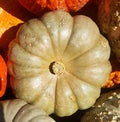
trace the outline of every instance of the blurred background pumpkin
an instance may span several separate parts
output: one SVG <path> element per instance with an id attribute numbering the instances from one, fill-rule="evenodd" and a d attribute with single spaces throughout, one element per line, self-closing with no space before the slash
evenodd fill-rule
<path id="1" fill-rule="evenodd" d="M 104 87 L 106 88 L 110 88 L 115 87 L 120 85 L 120 0 L 98 0 L 98 1 L 96 0 L 95 5 L 96 3 L 97 9 L 97 18 L 96 16 L 97 21 L 96 21 L 102 34 L 107 38 L 111 47 L 111 57 L 112 71 L 111 73 L 108 81 Z"/>
<path id="2" fill-rule="evenodd" d="M 15 39 L 15 34 L 17 31 L 20 25 L 24 22 L 31 18 L 33 18 L 37 16 L 31 12 L 31 13 L 26 9 L 21 6 L 17 0 L 0 0 L 0 52 L 2 56 L 6 59 L 7 49 L 8 44 L 14 37 Z M 99 6 L 100 0 L 89 0 L 81 9 L 74 13 L 75 14 L 82 14 L 86 15 L 90 17 L 96 22 L 98 21 L 97 18 L 98 4 Z M 110 62 L 111 60 L 113 70 L 110 75 L 110 79 L 108 80 L 108 84 L 106 84 L 105 88 L 109 88 L 113 87 L 117 85 L 119 87 L 118 84 L 120 84 L 120 82 L 117 84 L 116 85 L 115 81 L 120 81 L 119 73 L 120 72 L 120 68 L 119 63 L 114 55 L 111 55 L 111 57 Z M 65 117 L 61 118 L 54 116 L 56 115 L 50 115 L 58 122 L 65 122 L 67 121 L 72 122 L 74 121 L 79 122 L 80 117 L 83 115 L 84 111 L 79 111 L 69 117 Z M 7 90 L 5 94 L 2 98 L 3 99 L 14 98 L 14 96 L 10 88 L 5 89 Z M 104 88 L 103 91 L 105 90 Z"/>
<path id="3" fill-rule="evenodd" d="M 111 46 L 111 48 L 113 52 L 116 56 L 118 61 L 120 62 L 120 0 L 99 0 L 98 7 L 98 24 L 102 33 L 107 37 Z"/>
<path id="4" fill-rule="evenodd" d="M 5 94 L 7 83 L 7 66 L 2 56 L 0 54 L 0 97 L 1 97 Z"/>
<path id="5" fill-rule="evenodd" d="M 117 89 L 114 89 L 103 94 L 99 97 L 94 106 L 93 106 L 89 109 L 86 110 L 84 114 L 81 118 L 81 121 L 79 122 L 91 122 L 89 121 L 94 122 L 120 122 L 120 90 L 119 88 L 115 88 Z"/>
<path id="6" fill-rule="evenodd" d="M 23 7 L 24 7 L 31 12 L 39 16 L 45 12 L 52 10 L 62 9 L 69 12 L 75 12 L 79 10 L 85 6 L 89 0 L 28 0 L 30 1 L 26 0 L 18 0 Z"/>

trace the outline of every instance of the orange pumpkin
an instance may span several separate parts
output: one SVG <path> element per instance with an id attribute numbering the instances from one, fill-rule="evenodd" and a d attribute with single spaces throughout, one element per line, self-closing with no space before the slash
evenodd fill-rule
<path id="1" fill-rule="evenodd" d="M 7 83 L 7 67 L 5 62 L 2 56 L 0 54 L 0 96 L 1 98 L 4 94 L 6 89 Z"/>
<path id="2" fill-rule="evenodd" d="M 74 11 L 73 12 L 80 10 L 85 4 L 87 4 L 88 1 L 91 1 L 89 0 L 47 0 L 49 1 L 45 0 L 28 0 L 30 1 L 26 0 L 18 0 L 23 7 L 24 7 L 31 12 L 37 15 L 40 15 L 46 11 L 60 9 L 62 9 L 66 11 L 70 12 Z"/>
<path id="3" fill-rule="evenodd" d="M 120 71 L 115 71 L 111 73 L 109 79 L 105 85 L 104 88 L 108 88 L 115 87 L 115 86 L 120 85 Z"/>

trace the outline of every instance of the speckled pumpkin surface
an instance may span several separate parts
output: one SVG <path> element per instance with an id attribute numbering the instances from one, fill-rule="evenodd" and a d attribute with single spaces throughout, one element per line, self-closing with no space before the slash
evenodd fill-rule
<path id="1" fill-rule="evenodd" d="M 119 88 L 115 90 L 114 88 L 113 90 L 101 95 L 97 101 L 96 101 L 95 105 L 85 112 L 85 113 L 80 122 L 90 122 L 88 121 L 95 122 L 119 122 L 120 120 L 120 90 Z"/>

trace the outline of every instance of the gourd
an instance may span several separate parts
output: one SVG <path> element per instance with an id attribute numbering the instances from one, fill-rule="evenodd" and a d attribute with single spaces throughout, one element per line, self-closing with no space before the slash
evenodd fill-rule
<path id="1" fill-rule="evenodd" d="M 113 55 L 116 55 L 118 61 L 120 62 L 120 1 L 118 0 L 101 0 L 100 2 L 99 0 L 98 9 L 98 24 L 102 33 L 105 35 L 109 42 L 113 53 L 115 54 Z"/>
<path id="2" fill-rule="evenodd" d="M 26 0 L 18 0 L 21 5 L 29 11 L 39 16 L 40 16 L 44 13 L 51 10 L 55 10 L 62 9 L 68 12 L 75 12 L 79 10 L 85 6 L 90 0 L 48 0 L 50 1 L 44 0 L 28 0 L 30 1 Z"/>
<path id="3" fill-rule="evenodd" d="M 101 95 L 93 106 L 88 110 L 86 110 L 81 118 L 80 122 L 90 122 L 88 121 L 95 122 L 119 122 L 120 120 L 120 89 L 119 87 L 116 89 L 109 90 L 106 92 L 101 94 Z"/>
<path id="4" fill-rule="evenodd" d="M 5 94 L 7 83 L 7 66 L 2 56 L 0 54 L 0 97 L 1 97 Z"/>
<path id="5" fill-rule="evenodd" d="M 10 81 L 11 87 L 15 96 L 24 100 L 44 110 L 49 114 L 54 113 L 59 116 L 68 116 L 74 113 L 79 109 L 83 110 L 88 108 L 93 105 L 100 94 L 101 88 L 106 82 L 108 78 L 111 71 L 111 65 L 109 60 L 110 52 L 110 47 L 107 40 L 101 35 L 97 26 L 89 17 L 82 15 L 77 15 L 73 17 L 67 12 L 60 10 L 55 10 L 57 11 L 52 11 L 45 14 L 39 19 L 38 18 L 32 19 L 25 23 L 20 27 L 18 31 L 15 39 L 11 41 L 9 45 L 8 54 L 8 69 L 10 76 Z"/>
<path id="6" fill-rule="evenodd" d="M 1 122 L 5 121 L 6 122 L 55 122 L 52 118 L 47 115 L 44 111 L 39 109 L 36 107 L 26 103 L 26 102 L 20 99 L 10 99 L 12 100 L 8 99 L 10 100 L 4 100 L 0 101 L 0 118 Z"/>

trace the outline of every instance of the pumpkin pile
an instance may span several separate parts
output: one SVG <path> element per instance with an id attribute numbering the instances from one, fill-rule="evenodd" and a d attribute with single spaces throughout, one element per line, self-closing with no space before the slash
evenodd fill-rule
<path id="1" fill-rule="evenodd" d="M 71 117 L 77 113 L 90 108 L 94 105 L 104 90 L 118 86 L 119 88 L 120 80 L 120 71 L 119 62 L 115 60 L 114 50 L 111 43 L 111 35 L 107 35 L 111 28 L 102 25 L 103 19 L 101 15 L 102 10 L 100 9 L 103 1 L 106 3 L 104 7 L 108 6 L 110 1 L 105 0 L 99 1 L 93 0 L 68 0 L 51 0 L 47 1 L 37 0 L 28 0 L 30 1 L 22 0 L 6 0 L 6 2 L 3 0 L 0 3 L 0 16 L 1 20 L 0 25 L 0 51 L 1 55 L 0 60 L 0 96 L 2 101 L 0 101 L 0 109 L 1 107 L 0 115 L 2 115 L 4 121 L 13 120 L 16 122 L 23 121 L 39 122 L 40 121 L 51 122 L 60 117 L 60 118 Z M 10 111 L 6 111 L 9 104 L 15 107 L 15 111 L 11 114 L 11 107 Z M 97 10 L 94 17 L 94 15 L 90 13 L 95 10 L 88 11 L 92 8 L 91 5 L 96 6 Z M 7 97 L 9 88 L 12 96 Z M 8 8 L 9 4 L 14 4 L 11 8 Z M 117 30 L 116 38 L 118 38 L 119 32 Z M 104 34 L 104 27 L 108 29 Z M 6 98 L 12 98 L 15 100 L 8 99 Z M 27 113 L 25 117 L 23 113 Z M 53 119 L 49 115 L 53 115 Z M 102 18 L 100 22 L 100 17 Z M 107 13 L 109 17 L 109 13 Z M 29 111 L 33 110 L 33 112 Z"/>

